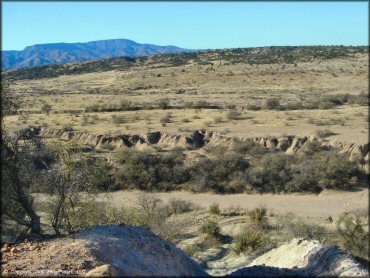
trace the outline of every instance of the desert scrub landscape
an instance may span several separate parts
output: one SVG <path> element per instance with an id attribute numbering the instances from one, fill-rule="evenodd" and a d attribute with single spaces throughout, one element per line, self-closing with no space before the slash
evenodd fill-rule
<path id="1" fill-rule="evenodd" d="M 192 257 L 211 275 L 224 275 L 250 263 L 260 255 L 297 238 L 313 240 L 345 250 L 357 257 L 368 260 L 368 250 L 362 246 L 368 241 L 368 177 L 369 171 L 368 118 L 368 47 L 325 47 L 275 47 L 217 50 L 213 51 L 117 58 L 96 61 L 11 70 L 2 73 L 3 83 L 2 121 L 6 146 L 3 151 L 5 170 L 2 184 L 6 181 L 2 196 L 3 218 L 2 241 L 23 240 L 30 232 L 36 237 L 42 232 L 52 237 L 70 234 L 99 225 L 123 225 L 146 226 L 154 233 L 174 243 Z"/>

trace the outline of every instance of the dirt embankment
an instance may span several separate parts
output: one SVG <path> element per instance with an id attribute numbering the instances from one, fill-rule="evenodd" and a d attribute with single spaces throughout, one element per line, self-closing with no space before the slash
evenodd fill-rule
<path id="1" fill-rule="evenodd" d="M 196 130 L 188 136 L 182 135 L 177 135 L 164 132 L 154 132 L 143 135 L 126 135 L 110 136 L 91 134 L 85 132 L 65 131 L 59 129 L 41 128 L 36 131 L 42 136 L 45 137 L 59 138 L 65 141 L 73 140 L 97 149 L 106 149 L 113 150 L 124 147 L 139 149 L 155 145 L 167 147 L 180 147 L 198 149 L 207 146 L 213 146 L 220 145 L 228 147 L 233 147 L 239 141 L 248 140 L 252 140 L 267 148 L 280 150 L 292 155 L 299 153 L 308 142 L 316 141 L 321 140 L 313 136 L 308 136 L 298 137 L 294 136 L 276 137 L 233 138 L 221 135 L 217 133 L 205 130 Z M 343 153 L 347 155 L 351 161 L 357 161 L 361 170 L 367 173 L 370 173 L 369 164 L 370 155 L 369 152 L 369 143 L 361 145 L 328 140 L 324 141 L 320 142 L 329 148 L 338 149 L 339 153 Z"/>

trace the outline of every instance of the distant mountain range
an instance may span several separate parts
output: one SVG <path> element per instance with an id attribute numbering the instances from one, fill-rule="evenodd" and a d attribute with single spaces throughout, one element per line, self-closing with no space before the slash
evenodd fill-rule
<path id="1" fill-rule="evenodd" d="M 114 39 L 112 40 L 103 40 L 84 43 L 61 43 L 39 44 L 27 47 L 21 51 L 2 51 L 2 69 L 14 69 L 19 68 L 40 66 L 52 64 L 60 64 L 72 62 L 76 62 L 89 61 L 122 56 L 144 56 L 154 54 L 188 52 L 192 50 L 180 48 L 175 46 L 160 46 L 149 44 L 140 44 L 131 40 L 123 39 Z"/>

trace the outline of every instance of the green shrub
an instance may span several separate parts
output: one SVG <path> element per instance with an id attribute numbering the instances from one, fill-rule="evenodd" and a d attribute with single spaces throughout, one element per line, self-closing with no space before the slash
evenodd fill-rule
<path id="1" fill-rule="evenodd" d="M 288 183 L 289 191 L 309 191 L 317 193 L 324 189 L 348 189 L 357 182 L 358 170 L 354 162 L 349 161 L 348 158 L 341 154 L 337 154 L 333 151 L 323 151 L 310 155 L 308 154 L 300 157 L 293 170 L 293 179 Z"/>
<path id="2" fill-rule="evenodd" d="M 125 119 L 123 115 L 112 115 L 111 118 L 112 116 L 112 120 L 114 124 L 118 125 L 122 123 L 125 123 Z"/>
<path id="3" fill-rule="evenodd" d="M 62 130 L 66 132 L 69 132 L 74 130 L 73 126 L 69 125 L 63 125 Z"/>
<path id="4" fill-rule="evenodd" d="M 336 224 L 336 228 L 339 235 L 339 243 L 341 247 L 355 255 L 364 258 L 368 260 L 369 258 L 369 232 L 363 228 L 362 222 L 360 217 L 356 215 L 349 213 L 343 213 L 339 218 Z"/>
<path id="5" fill-rule="evenodd" d="M 318 130 L 315 132 L 316 136 L 318 136 L 320 138 L 324 138 L 334 135 L 335 135 L 337 134 L 332 131 L 328 129 L 324 129 L 326 130 Z"/>
<path id="6" fill-rule="evenodd" d="M 224 193 L 226 192 L 230 193 L 243 192 L 246 183 L 245 174 L 246 169 L 249 167 L 249 162 L 239 154 L 226 153 L 222 156 L 218 156 L 215 158 L 201 158 L 189 168 L 191 175 L 196 187 L 192 189 L 198 192 L 208 190 L 210 189 L 218 193 Z"/>
<path id="7" fill-rule="evenodd" d="M 237 142 L 234 146 L 233 151 L 240 154 L 247 154 L 253 156 L 260 156 L 268 152 L 268 149 L 264 147 L 258 143 L 248 139 L 249 140 L 241 141 Z"/>
<path id="8" fill-rule="evenodd" d="M 335 103 L 328 101 L 321 101 L 319 104 L 319 109 L 331 109 L 335 107 L 336 106 Z"/>
<path id="9" fill-rule="evenodd" d="M 265 102 L 265 108 L 271 110 L 276 110 L 280 109 L 280 102 L 278 98 L 274 97 L 270 98 L 268 98 Z"/>
<path id="10" fill-rule="evenodd" d="M 287 110 L 299 110 L 303 108 L 303 103 L 299 101 L 294 101 L 296 102 L 290 102 L 286 104 L 284 108 Z"/>
<path id="11" fill-rule="evenodd" d="M 171 198 L 169 201 L 168 206 L 169 212 L 172 214 L 179 214 L 188 212 L 193 210 L 194 208 L 194 206 L 192 202 L 174 198 Z"/>
<path id="12" fill-rule="evenodd" d="M 231 110 L 227 113 L 226 117 L 230 120 L 236 120 L 240 117 L 241 113 L 236 110 Z"/>
<path id="13" fill-rule="evenodd" d="M 157 154 L 146 152 L 137 151 L 129 149 L 125 149 L 115 155 L 117 160 L 121 165 L 115 172 L 115 179 L 117 184 L 122 188 L 134 188 L 152 191 L 152 190 L 163 191 L 173 190 L 177 188 L 177 185 L 189 180 L 189 174 L 184 166 L 184 161 L 183 154 L 176 152 L 165 154 Z"/>
<path id="14" fill-rule="evenodd" d="M 247 110 L 256 111 L 260 110 L 261 108 L 261 107 L 255 104 L 249 104 L 246 106 Z"/>
<path id="15" fill-rule="evenodd" d="M 209 208 L 209 213 L 211 214 L 220 215 L 221 211 L 220 212 L 219 204 L 215 203 L 213 203 Z"/>
<path id="16" fill-rule="evenodd" d="M 238 255 L 242 253 L 250 254 L 257 250 L 257 249 L 261 248 L 267 244 L 269 240 L 265 233 L 257 229 L 253 229 L 247 228 L 240 233 L 233 237 L 233 243 L 231 247 L 231 251 Z"/>
<path id="17" fill-rule="evenodd" d="M 256 167 L 250 168 L 248 172 L 248 180 L 254 189 L 261 193 L 266 192 L 281 192 L 286 190 L 286 185 L 288 181 L 292 178 L 291 167 L 291 158 L 287 155 L 283 153 L 267 153 L 258 161 Z"/>
<path id="18" fill-rule="evenodd" d="M 249 211 L 248 214 L 251 219 L 255 224 L 258 227 L 262 227 L 262 225 L 266 223 L 267 219 L 266 214 L 267 216 L 267 212 L 266 208 L 262 207 L 258 207 L 253 210 Z"/>
<path id="19" fill-rule="evenodd" d="M 202 225 L 200 229 L 202 233 L 204 233 L 208 235 L 216 238 L 220 238 L 221 236 L 221 229 L 217 222 L 209 220 L 210 221 L 208 221 Z"/>
<path id="20" fill-rule="evenodd" d="M 125 100 L 121 100 L 120 105 L 120 110 L 123 111 L 128 111 L 132 109 L 133 103 L 131 101 Z"/>
<path id="21" fill-rule="evenodd" d="M 157 104 L 159 108 L 164 110 L 168 108 L 169 108 L 170 100 L 166 98 L 164 99 L 160 99 Z"/>
<path id="22" fill-rule="evenodd" d="M 46 114 L 49 114 L 52 108 L 52 106 L 50 104 L 46 103 L 44 103 L 41 108 L 41 111 Z"/>
<path id="23" fill-rule="evenodd" d="M 284 242 L 289 241 L 295 238 L 315 239 L 321 241 L 326 239 L 327 233 L 326 229 L 322 226 L 315 223 L 306 222 L 300 218 L 297 219 L 296 216 L 291 213 L 289 213 L 278 217 L 277 221 L 278 225 L 278 229 L 274 229 L 279 232 L 278 238 Z"/>

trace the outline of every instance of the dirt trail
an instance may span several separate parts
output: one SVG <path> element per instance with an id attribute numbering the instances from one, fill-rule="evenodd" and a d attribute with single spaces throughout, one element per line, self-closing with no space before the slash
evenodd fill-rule
<path id="1" fill-rule="evenodd" d="M 263 195 L 255 194 L 238 194 L 220 195 L 209 193 L 195 193 L 180 191 L 161 193 L 152 193 L 156 196 L 166 202 L 173 197 L 191 201 L 203 207 L 207 207 L 214 203 L 218 203 L 221 208 L 227 208 L 233 206 L 241 206 L 239 208 L 252 209 L 258 206 L 264 206 L 276 213 L 284 213 L 291 212 L 297 215 L 302 216 L 325 217 L 330 216 L 335 217 L 346 211 L 361 211 L 365 213 L 368 211 L 368 207 L 369 193 L 368 188 L 357 192 L 339 192 L 327 191 L 322 193 L 317 196 L 313 194 L 295 194 L 277 195 L 267 194 Z M 103 194 L 108 198 L 109 203 L 116 206 L 134 204 L 138 196 L 144 192 L 136 190 L 134 191 L 119 191 L 107 194 Z M 98 197 L 104 198 L 102 194 Z"/>

